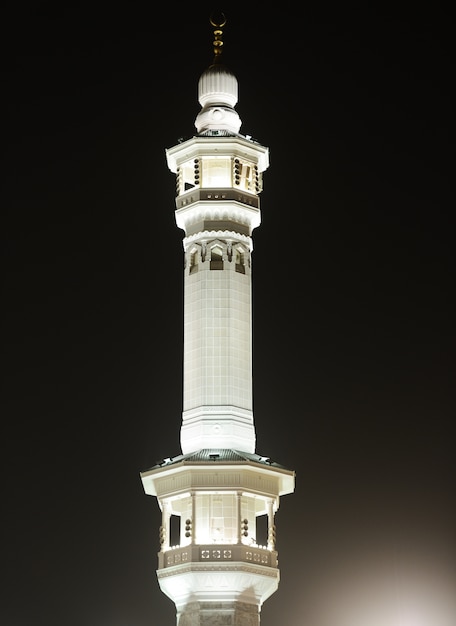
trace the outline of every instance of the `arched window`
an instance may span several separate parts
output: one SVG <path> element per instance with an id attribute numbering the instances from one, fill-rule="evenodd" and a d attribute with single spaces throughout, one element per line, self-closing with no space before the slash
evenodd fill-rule
<path id="1" fill-rule="evenodd" d="M 243 250 L 241 249 L 236 249 L 235 256 L 235 271 L 241 273 L 245 274 L 245 255 Z"/>
<path id="2" fill-rule="evenodd" d="M 211 270 L 223 270 L 223 249 L 219 246 L 215 246 L 211 248 L 210 267 Z"/>
<path id="3" fill-rule="evenodd" d="M 198 271 L 199 256 L 199 252 L 197 248 L 194 248 L 190 253 L 190 261 L 189 272 L 190 274 L 194 273 Z"/>

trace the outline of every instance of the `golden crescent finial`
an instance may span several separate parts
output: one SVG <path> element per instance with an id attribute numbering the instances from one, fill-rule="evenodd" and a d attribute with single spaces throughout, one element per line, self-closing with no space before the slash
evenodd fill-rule
<path id="1" fill-rule="evenodd" d="M 221 19 L 219 21 L 215 21 L 214 16 L 214 14 L 211 14 L 210 18 L 210 22 L 213 27 L 216 28 L 223 28 L 226 24 L 226 18 L 223 12 L 220 12 L 218 17 Z"/>
<path id="2" fill-rule="evenodd" d="M 214 63 L 217 63 L 219 61 L 223 46 L 223 42 L 222 37 L 223 33 L 222 29 L 225 25 L 227 20 L 222 11 L 217 15 L 218 19 L 215 18 L 214 14 L 211 14 L 210 19 L 210 23 L 214 28 L 214 39 L 213 43 L 214 59 Z"/>

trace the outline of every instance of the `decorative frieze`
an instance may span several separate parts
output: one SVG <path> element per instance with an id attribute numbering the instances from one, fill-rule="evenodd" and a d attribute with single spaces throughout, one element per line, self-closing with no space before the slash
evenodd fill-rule
<path id="1" fill-rule="evenodd" d="M 276 474 L 269 476 L 265 472 L 247 471 L 230 471 L 225 468 L 210 472 L 187 468 L 180 468 L 180 471 L 176 471 L 171 475 L 167 475 L 162 478 L 156 477 L 154 481 L 158 496 L 170 496 L 193 489 L 209 490 L 216 489 L 226 490 L 241 489 L 261 495 L 277 496 L 279 492 L 279 478 Z"/>

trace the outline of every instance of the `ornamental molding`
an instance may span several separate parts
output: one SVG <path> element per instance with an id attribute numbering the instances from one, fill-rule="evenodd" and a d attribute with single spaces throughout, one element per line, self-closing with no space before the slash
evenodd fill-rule
<path id="1" fill-rule="evenodd" d="M 246 137 L 240 135 L 236 137 L 211 137 L 199 136 L 191 138 L 166 150 L 166 155 L 168 167 L 173 173 L 177 173 L 177 168 L 187 160 L 203 156 L 226 156 L 244 158 L 249 159 L 258 164 L 258 168 L 260 172 L 265 171 L 269 166 L 269 149 L 254 141 Z"/>
<path id="2" fill-rule="evenodd" d="M 184 250 L 187 251 L 188 247 L 194 243 L 198 242 L 199 243 L 208 242 L 215 239 L 230 240 L 234 242 L 243 243 L 251 252 L 253 249 L 253 241 L 251 237 L 243 235 L 233 231 L 224 230 L 212 231 L 204 230 L 184 238 L 183 241 Z"/>
<path id="3" fill-rule="evenodd" d="M 226 574 L 233 573 L 240 573 L 269 578 L 278 578 L 279 574 L 279 569 L 260 565 L 250 564 L 240 562 L 232 563 L 228 563 L 224 562 L 222 566 L 219 562 L 211 562 L 211 564 L 202 564 L 198 562 L 191 562 L 189 563 L 176 565 L 162 569 L 157 570 L 157 575 L 158 579 L 162 579 L 177 576 L 181 576 L 185 574 L 204 573 L 210 572 L 215 573 L 222 572 Z"/>
<path id="4" fill-rule="evenodd" d="M 230 220 L 254 228 L 260 225 L 261 219 L 260 208 L 244 204 L 242 200 L 228 199 L 219 199 L 218 199 L 215 193 L 213 201 L 202 200 L 197 197 L 190 196 L 185 200 L 188 200 L 188 204 L 182 206 L 175 211 L 175 216 L 177 225 L 184 230 L 187 230 L 188 226 L 197 222 L 206 220 L 217 221 Z"/>
<path id="5" fill-rule="evenodd" d="M 209 472 L 204 468 L 186 467 L 182 466 L 164 476 L 157 476 L 154 481 L 155 492 L 157 497 L 164 498 L 193 489 L 200 491 L 209 491 L 215 489 L 226 491 L 242 490 L 264 496 L 276 498 L 280 493 L 280 474 L 276 472 L 271 476 L 271 470 L 266 470 L 246 467 L 241 471 L 231 471 L 227 468 L 221 470 L 215 467 Z"/>

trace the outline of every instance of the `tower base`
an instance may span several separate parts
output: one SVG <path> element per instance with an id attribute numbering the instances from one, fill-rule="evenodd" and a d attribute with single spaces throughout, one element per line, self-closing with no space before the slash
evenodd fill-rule
<path id="1" fill-rule="evenodd" d="M 190 602 L 185 608 L 177 614 L 177 626 L 259 626 L 260 621 L 259 606 L 236 601 L 218 601 L 216 602 Z"/>

